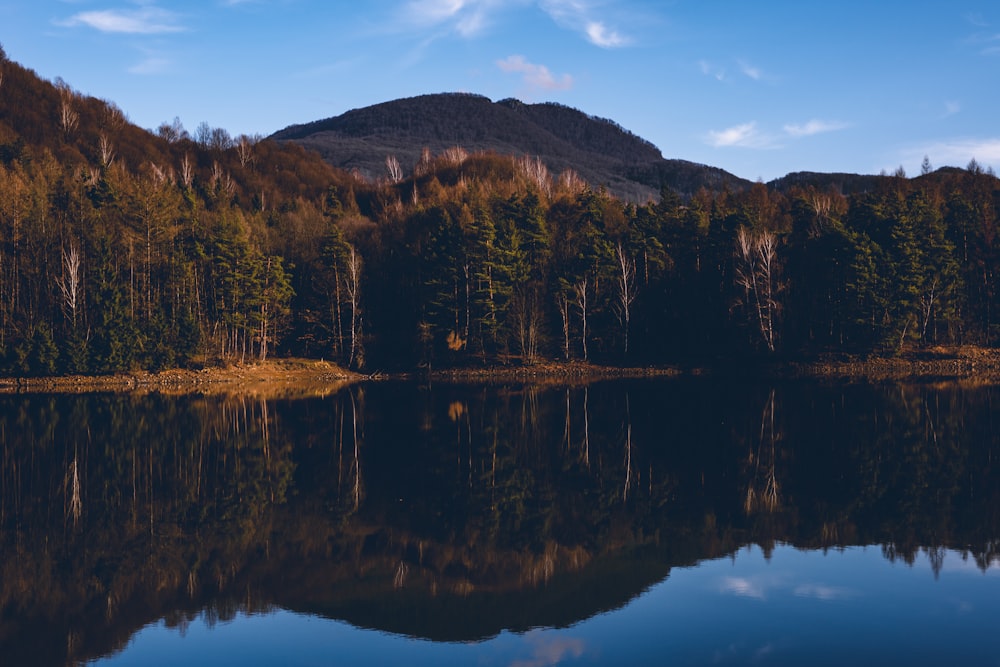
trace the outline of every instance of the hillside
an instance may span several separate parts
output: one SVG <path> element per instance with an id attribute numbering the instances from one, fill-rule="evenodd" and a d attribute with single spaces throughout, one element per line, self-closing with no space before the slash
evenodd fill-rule
<path id="1" fill-rule="evenodd" d="M 331 165 L 357 171 L 370 180 L 386 176 L 386 156 L 396 156 L 405 176 L 410 174 L 426 148 L 436 155 L 457 146 L 467 151 L 540 158 L 554 176 L 571 169 L 594 187 L 603 185 L 614 195 L 639 203 L 657 197 L 664 184 L 687 197 L 702 187 L 744 189 L 751 183 L 722 170 L 682 160 L 665 160 L 657 147 L 609 120 L 593 117 L 575 109 L 554 103 L 526 104 L 512 98 L 494 102 L 483 96 L 464 94 L 437 94 L 401 99 L 347 112 L 339 116 L 283 129 L 270 137 L 277 140 L 295 142 L 320 153 Z"/>

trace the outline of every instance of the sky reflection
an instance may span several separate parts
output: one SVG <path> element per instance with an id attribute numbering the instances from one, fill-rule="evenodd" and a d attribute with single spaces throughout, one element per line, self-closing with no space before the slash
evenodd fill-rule
<path id="1" fill-rule="evenodd" d="M 689 568 L 674 568 L 669 577 L 621 609 L 597 615 L 564 629 L 535 629 L 517 635 L 506 631 L 486 641 L 471 643 L 437 643 L 353 627 L 343 622 L 284 611 L 267 614 L 240 614 L 230 622 L 207 623 L 204 614 L 184 628 L 168 628 L 161 622 L 138 633 L 122 654 L 94 663 L 101 666 L 150 665 L 371 665 L 382 664 L 532 667 L 609 664 L 844 664 L 866 664 L 882 656 L 894 663 L 922 664 L 965 661 L 972 665 L 997 654 L 1000 645 L 990 619 L 1000 617 L 1000 591 L 995 584 L 997 567 L 990 567 L 985 577 L 954 552 L 946 553 L 939 578 L 934 576 L 930 559 L 923 554 L 911 565 L 886 561 L 879 548 L 853 548 L 826 553 L 777 546 L 767 559 L 758 547 L 741 550 L 735 557 L 706 561 Z"/>

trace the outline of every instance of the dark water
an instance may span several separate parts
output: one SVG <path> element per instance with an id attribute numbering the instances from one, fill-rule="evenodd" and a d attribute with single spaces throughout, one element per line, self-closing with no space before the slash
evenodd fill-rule
<path id="1" fill-rule="evenodd" d="M 999 388 L 947 385 L 759 384 L 687 378 L 541 387 L 371 384 L 310 398 L 27 395 L 0 396 L 0 665 L 421 665 L 468 664 L 528 667 L 562 664 L 1000 664 L 1000 551 Z"/>

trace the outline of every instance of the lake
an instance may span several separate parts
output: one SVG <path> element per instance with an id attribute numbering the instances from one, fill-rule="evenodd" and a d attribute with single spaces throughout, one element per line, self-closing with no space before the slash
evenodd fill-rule
<path id="1" fill-rule="evenodd" d="M 0 665 L 504 665 L 679 665 L 1000 664 L 1000 446 L 1000 388 L 966 383 L 867 384 L 808 381 L 765 383 L 705 376 L 571 384 L 433 384 L 377 382 L 281 398 L 229 395 L 28 394 L 0 396 Z"/>

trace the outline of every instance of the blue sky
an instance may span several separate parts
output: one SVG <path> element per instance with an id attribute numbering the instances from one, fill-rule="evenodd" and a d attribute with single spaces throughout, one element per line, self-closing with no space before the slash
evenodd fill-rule
<path id="1" fill-rule="evenodd" d="M 177 116 L 192 132 L 202 121 L 235 134 L 268 134 L 289 125 L 338 115 L 350 109 L 418 94 L 459 91 L 532 102 L 556 101 L 614 121 L 657 145 L 665 156 L 718 166 L 744 178 L 769 180 L 797 170 L 875 173 L 900 167 L 915 175 L 925 154 L 934 166 L 964 166 L 973 158 L 1000 171 L 1000 9 L 995 1 L 902 2 L 844 0 L 840 2 L 713 0 L 361 0 L 0 0 L 0 41 L 9 57 L 50 80 L 59 77 L 80 92 L 116 102 L 135 124 L 151 129 Z"/>

